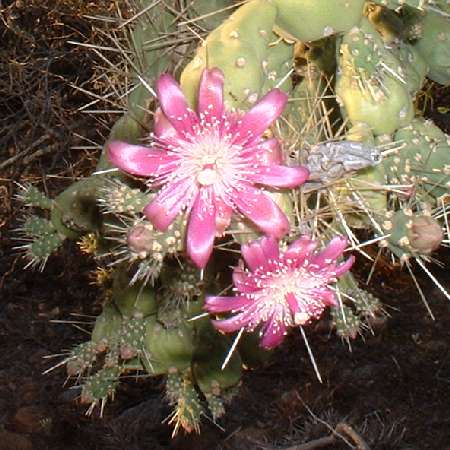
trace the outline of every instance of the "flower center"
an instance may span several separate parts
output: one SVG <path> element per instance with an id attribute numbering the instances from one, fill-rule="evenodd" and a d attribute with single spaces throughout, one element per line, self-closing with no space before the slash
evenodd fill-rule
<path id="1" fill-rule="evenodd" d="M 227 141 L 212 133 L 204 136 L 196 143 L 191 150 L 191 155 L 194 171 L 194 177 L 198 184 L 202 186 L 214 186 L 218 188 L 230 172 L 233 162 L 235 150 Z"/>
<path id="2" fill-rule="evenodd" d="M 208 186 L 213 184 L 218 180 L 218 176 L 217 171 L 207 167 L 206 168 L 198 173 L 197 177 L 197 181 L 200 185 L 204 186 Z"/>

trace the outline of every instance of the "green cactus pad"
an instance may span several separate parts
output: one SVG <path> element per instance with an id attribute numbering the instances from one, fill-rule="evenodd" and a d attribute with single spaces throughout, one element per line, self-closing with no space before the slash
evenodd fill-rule
<path id="1" fill-rule="evenodd" d="M 344 36 L 340 48 L 339 66 L 341 70 L 337 77 L 336 90 L 337 99 L 344 109 L 344 114 L 348 116 L 352 124 L 359 122 L 364 122 L 368 124 L 375 135 L 386 134 L 391 134 L 397 129 L 408 124 L 414 116 L 414 110 L 412 100 L 406 83 L 403 78 L 403 69 L 397 58 L 386 48 L 380 36 L 367 19 L 363 18 L 360 27 L 355 27 Z"/>
<path id="2" fill-rule="evenodd" d="M 147 204 L 151 202 L 152 195 L 145 193 L 138 189 L 132 188 L 119 180 L 108 180 L 105 185 L 105 186 L 100 189 L 98 195 L 98 200 L 104 210 L 109 213 L 120 214 L 128 214 L 133 215 L 141 212 Z"/>
<path id="3" fill-rule="evenodd" d="M 167 396 L 171 404 L 174 405 L 174 410 L 171 416 L 169 423 L 174 425 L 174 430 L 173 434 L 176 435 L 180 427 L 185 431 L 189 433 L 193 431 L 199 432 L 201 415 L 203 414 L 203 409 L 196 391 L 188 374 L 179 373 L 177 370 L 171 370 L 168 374 L 166 385 Z"/>
<path id="4" fill-rule="evenodd" d="M 29 184 L 25 184 L 27 185 L 20 186 L 20 190 L 17 195 L 18 199 L 22 201 L 25 205 L 29 206 L 36 207 L 43 209 L 51 209 L 53 201 L 50 199 L 36 187 Z"/>
<path id="5" fill-rule="evenodd" d="M 100 215 L 98 209 L 96 198 L 97 189 L 101 181 L 101 177 L 89 177 L 81 180 L 73 184 L 55 198 L 52 205 L 51 216 L 52 224 L 59 233 L 70 238 L 76 238 L 84 233 L 98 230 L 100 225 L 99 220 Z"/>
<path id="6" fill-rule="evenodd" d="M 273 4 L 277 7 L 278 13 L 276 19 L 276 24 L 281 30 L 286 32 L 293 37 L 301 41 L 314 41 L 333 34 L 347 31 L 357 24 L 361 18 L 363 12 L 364 0 L 273 0 Z"/>
<path id="7" fill-rule="evenodd" d="M 178 327 L 170 329 L 166 329 L 153 318 L 147 318 L 146 323 L 145 347 L 150 359 L 151 365 L 143 361 L 146 366 L 147 371 L 151 374 L 165 373 L 171 368 L 182 370 L 189 368 L 194 350 L 194 336 L 192 328 L 183 323 Z"/>
<path id="8" fill-rule="evenodd" d="M 48 220 L 44 218 L 37 216 L 29 216 L 26 220 L 20 230 L 23 234 L 30 237 L 37 238 L 47 236 L 55 233 L 55 229 L 52 223 Z"/>
<path id="9" fill-rule="evenodd" d="M 120 357 L 124 360 L 129 360 L 137 356 L 144 357 L 145 351 L 145 346 L 144 346 L 146 331 L 146 322 L 141 318 L 133 318 L 128 320 L 124 320 L 122 325 L 120 339 Z"/>
<path id="10" fill-rule="evenodd" d="M 72 350 L 67 362 L 66 367 L 67 372 L 69 376 L 81 375 L 84 371 L 91 368 L 95 364 L 98 352 L 95 343 L 89 341 L 78 345 Z"/>
<path id="11" fill-rule="evenodd" d="M 361 319 L 353 312 L 352 308 L 346 305 L 342 305 L 331 309 L 331 315 L 334 326 L 335 326 L 337 335 L 346 340 L 355 339 L 360 332 L 361 328 Z"/>
<path id="12" fill-rule="evenodd" d="M 126 273 L 122 271 L 118 271 L 115 275 L 113 286 L 113 293 L 112 300 L 122 315 L 127 318 L 143 318 L 156 313 L 157 309 L 157 305 L 155 293 L 152 288 L 141 283 L 137 283 L 132 286 L 129 286 L 129 279 Z"/>
<path id="13" fill-rule="evenodd" d="M 60 247 L 64 239 L 64 238 L 59 235 L 55 233 L 49 234 L 40 236 L 42 237 L 37 238 L 29 245 L 28 250 L 28 256 L 37 260 L 43 260 L 47 258 Z"/>
<path id="14" fill-rule="evenodd" d="M 192 367 L 194 378 L 203 393 L 212 393 L 216 395 L 220 394 L 221 390 L 237 385 L 240 380 L 242 371 L 242 361 L 238 351 L 234 351 L 226 366 L 222 368 L 224 362 L 231 347 L 231 342 L 228 337 L 218 334 L 211 326 L 204 328 L 195 350 Z"/>
<path id="15" fill-rule="evenodd" d="M 116 346 L 118 342 L 122 320 L 121 314 L 113 303 L 109 303 L 104 306 L 101 314 L 97 317 L 91 337 L 91 341 L 96 345 L 98 350 L 105 350 L 108 348 L 112 348 Z"/>
<path id="16" fill-rule="evenodd" d="M 105 402 L 109 397 L 113 397 L 118 384 L 118 380 L 121 371 L 119 367 L 109 367 L 98 370 L 98 372 L 86 379 L 82 387 L 81 400 L 82 403 L 89 403 L 94 406 L 99 402 Z"/>
<path id="17" fill-rule="evenodd" d="M 185 68 L 180 78 L 181 86 L 191 107 L 195 107 L 200 79 L 203 69 L 217 67 L 223 71 L 225 77 L 224 94 L 225 102 L 228 107 L 235 107 L 243 109 L 257 99 L 266 80 L 262 62 L 266 60 L 270 42 L 274 41 L 274 36 L 272 32 L 276 14 L 276 8 L 267 0 L 252 0 L 239 8 L 220 26 L 211 33 L 198 49 L 193 59 Z M 280 46 L 280 51 L 285 51 L 284 47 Z"/>
<path id="18" fill-rule="evenodd" d="M 406 127 L 399 129 L 393 139 L 400 144 L 400 148 L 383 161 L 388 182 L 395 184 L 412 184 L 417 192 L 417 196 L 423 200 L 432 200 L 448 194 L 450 184 L 450 145 L 448 137 L 430 120 L 426 120 L 422 118 L 416 118 Z"/>
<path id="19" fill-rule="evenodd" d="M 420 25 L 421 31 L 420 38 L 413 43 L 415 47 L 429 67 L 428 77 L 432 80 L 444 85 L 450 85 L 450 18 L 442 15 L 434 11 L 429 11 L 421 20 Z"/>

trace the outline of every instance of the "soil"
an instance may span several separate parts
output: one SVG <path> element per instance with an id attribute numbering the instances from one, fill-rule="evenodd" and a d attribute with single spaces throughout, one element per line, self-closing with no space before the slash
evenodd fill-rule
<path id="1" fill-rule="evenodd" d="M 25 263 L 15 248 L 16 228 L 25 212 L 13 196 L 17 191 L 15 182 L 35 182 L 53 195 L 79 176 L 90 173 L 98 151 L 94 149 L 70 150 L 84 141 L 79 136 L 101 143 L 114 117 L 99 115 L 95 120 L 77 111 L 89 99 L 69 85 L 91 79 L 95 71 L 95 58 L 66 43 L 68 39 L 89 41 L 95 32 L 83 14 L 107 10 L 112 2 L 68 2 L 32 1 L 27 9 L 17 1 L 0 3 L 0 11 L 7 27 L 2 31 L 4 75 L 0 85 L 3 111 L 7 112 L 0 136 L 0 163 L 20 155 L 0 170 L 0 355 L 0 450 L 182 449 L 186 450 L 320 448 L 342 450 L 352 448 L 339 437 L 327 446 L 306 447 L 306 443 L 330 436 L 339 423 L 345 423 L 373 450 L 450 450 L 450 327 L 450 303 L 433 283 L 417 267 L 415 272 L 436 319 L 430 318 L 408 273 L 400 268 L 381 266 L 366 288 L 382 300 L 388 317 L 373 323 L 373 331 L 351 342 L 351 349 L 331 332 L 326 318 L 306 331 L 323 380 L 319 383 L 300 334 L 292 333 L 267 366 L 245 374 L 239 392 L 230 402 L 224 420 L 215 425 L 205 417 L 201 435 L 180 435 L 171 439 L 171 428 L 164 420 L 170 412 L 163 398 L 162 379 L 129 377 L 121 383 L 115 401 L 108 404 L 102 417 L 85 415 L 85 407 L 77 403 L 78 391 L 68 385 L 63 367 L 46 374 L 42 373 L 62 359 L 57 355 L 84 340 L 100 308 L 97 289 L 91 285 L 90 273 L 96 264 L 81 254 L 74 243 L 66 243 L 62 250 L 50 258 L 43 272 L 24 269 Z M 449 114 L 441 111 L 450 105 L 450 90 L 434 87 L 432 91 L 433 104 L 427 104 L 427 114 L 450 132 Z M 444 264 L 431 269 L 444 286 L 450 287 L 450 255 L 446 247 L 434 257 Z M 359 279 L 364 281 L 371 266 L 359 258 L 355 268 Z M 354 448 L 360 448 L 347 436 Z"/>

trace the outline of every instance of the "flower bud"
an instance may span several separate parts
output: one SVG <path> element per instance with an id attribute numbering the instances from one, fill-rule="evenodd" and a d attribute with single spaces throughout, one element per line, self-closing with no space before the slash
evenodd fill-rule
<path id="1" fill-rule="evenodd" d="M 134 225 L 129 231 L 127 237 L 127 245 L 130 250 L 138 254 L 147 253 L 152 251 L 153 245 L 153 232 L 144 225 Z"/>
<path id="2" fill-rule="evenodd" d="M 410 245 L 417 251 L 423 254 L 429 254 L 439 247 L 444 237 L 444 234 L 440 225 L 435 219 L 429 216 L 422 215 L 414 217 L 411 228 L 409 232 L 409 237 Z"/>

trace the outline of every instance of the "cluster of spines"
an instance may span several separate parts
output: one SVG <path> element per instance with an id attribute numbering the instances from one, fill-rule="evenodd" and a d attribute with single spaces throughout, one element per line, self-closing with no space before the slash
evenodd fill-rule
<path id="1" fill-rule="evenodd" d="M 188 374 L 179 372 L 177 369 L 169 369 L 167 376 L 166 387 L 166 394 L 170 404 L 174 407 L 169 423 L 173 424 L 174 428 L 173 434 L 176 434 L 180 428 L 188 432 L 194 431 L 199 432 L 200 428 L 200 422 L 203 410 L 198 394 Z"/>
<path id="2" fill-rule="evenodd" d="M 139 189 L 133 188 L 121 181 L 116 179 L 109 179 L 100 190 L 99 188 L 98 201 L 105 213 L 135 215 L 139 214 L 150 201 L 151 195 L 143 192 Z"/>
<path id="3" fill-rule="evenodd" d="M 25 258 L 29 261 L 26 267 L 36 267 L 42 270 L 51 254 L 60 247 L 65 237 L 58 232 L 52 222 L 46 218 L 34 215 L 30 215 L 25 221 L 22 226 L 17 229 L 19 236 L 18 240 L 24 240 L 26 243 L 15 248 L 25 251 Z M 53 206 L 53 200 L 50 199 L 36 187 L 31 185 L 20 186 L 20 192 L 16 197 L 27 206 L 37 208 L 44 210 L 51 210 Z"/>
<path id="4" fill-rule="evenodd" d="M 359 287 L 358 283 L 351 273 L 348 273 L 340 278 L 337 284 L 337 294 L 340 301 L 336 307 L 331 308 L 331 316 L 337 335 L 346 340 L 354 339 L 366 329 L 370 327 L 370 320 L 384 314 L 379 299 L 374 296 L 369 292 Z"/>

